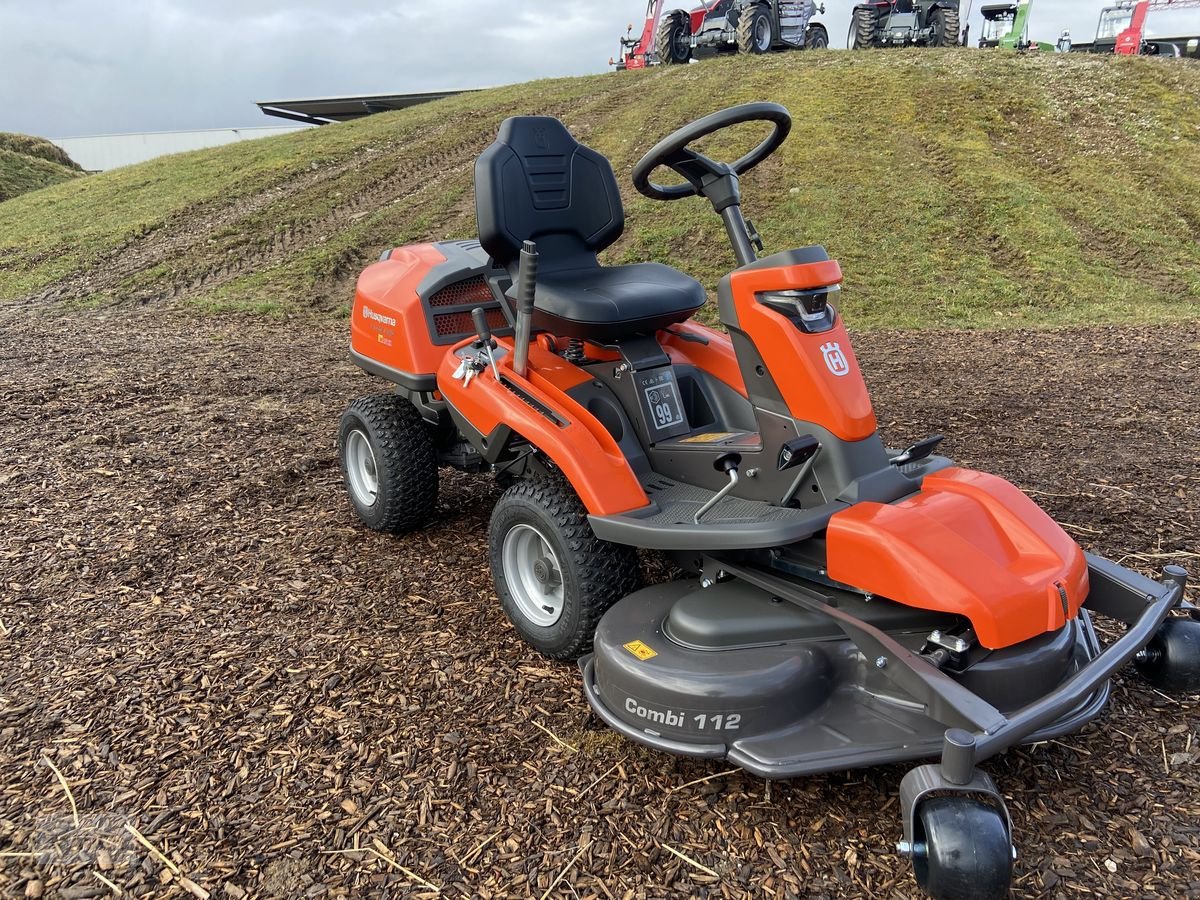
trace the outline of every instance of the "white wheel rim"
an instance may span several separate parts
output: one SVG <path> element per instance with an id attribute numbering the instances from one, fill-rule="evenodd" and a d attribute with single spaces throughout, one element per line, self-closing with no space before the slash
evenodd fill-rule
<path id="1" fill-rule="evenodd" d="M 771 25 L 770 20 L 765 16 L 761 16 L 755 26 L 755 41 L 757 49 L 761 52 L 765 52 L 769 50 L 771 45 Z"/>
<path id="2" fill-rule="evenodd" d="M 376 459 L 368 438 L 362 431 L 355 429 L 348 434 L 346 440 L 345 463 L 350 489 L 356 501 L 364 507 L 373 506 L 377 500 L 379 483 Z"/>
<path id="3" fill-rule="evenodd" d="M 543 534 L 532 526 L 522 524 L 511 528 L 504 536 L 502 548 L 503 574 L 513 600 L 519 613 L 530 622 L 541 627 L 551 627 L 561 619 L 565 605 L 565 592 L 561 565 L 552 547 Z"/>

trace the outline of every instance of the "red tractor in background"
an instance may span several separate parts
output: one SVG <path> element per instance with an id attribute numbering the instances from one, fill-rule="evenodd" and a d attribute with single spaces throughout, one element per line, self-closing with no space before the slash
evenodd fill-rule
<path id="1" fill-rule="evenodd" d="M 1126 24 L 1125 28 L 1116 34 L 1114 52 L 1118 55 L 1161 55 L 1180 56 L 1180 49 L 1174 42 L 1146 40 L 1145 27 L 1147 18 L 1151 10 L 1184 9 L 1200 9 L 1200 0 L 1141 0 L 1135 3 L 1125 3 L 1105 9 L 1102 13 L 1100 31 L 1104 26 L 1107 14 L 1115 25 Z"/>
<path id="2" fill-rule="evenodd" d="M 825 12 L 824 4 L 818 5 L 811 0 L 711 0 L 691 11 L 676 9 L 663 13 L 664 0 L 649 0 L 644 28 L 639 38 L 633 38 L 633 25 L 622 41 L 621 60 L 609 60 L 619 71 L 659 64 L 685 64 L 696 58 L 719 53 L 745 52 L 758 54 L 787 49 L 823 49 L 830 43 L 825 25 L 811 21 L 814 14 Z"/>

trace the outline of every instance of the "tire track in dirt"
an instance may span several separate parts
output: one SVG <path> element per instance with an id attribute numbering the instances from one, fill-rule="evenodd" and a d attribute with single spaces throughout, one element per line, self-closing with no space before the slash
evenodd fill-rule
<path id="1" fill-rule="evenodd" d="M 1055 211 L 1064 218 L 1078 237 L 1082 254 L 1100 264 L 1111 265 L 1119 272 L 1131 271 L 1152 287 L 1165 294 L 1183 296 L 1189 292 L 1189 286 L 1182 278 L 1149 265 L 1145 250 L 1131 243 L 1126 235 L 1098 223 L 1088 221 L 1081 213 L 1060 204 Z M 1052 180 L 1069 188 L 1065 196 L 1089 196 L 1090 190 L 1077 179 L 1062 160 L 1071 154 L 1072 148 L 1065 146 L 1052 147 L 1044 142 L 1027 140 L 1025 145 L 1033 148 L 1035 178 L 1043 181 Z"/>
<path id="2" fill-rule="evenodd" d="M 981 223 L 986 220 L 984 207 L 977 195 L 970 179 L 962 172 L 960 164 L 954 160 L 945 148 L 928 137 L 918 136 L 917 141 L 926 162 L 935 171 L 942 175 L 941 183 L 947 188 L 958 205 L 970 210 L 970 215 L 963 217 L 972 222 Z M 1027 281 L 1031 274 L 1015 263 L 1024 256 L 1020 248 L 1011 243 L 997 229 L 980 227 L 977 232 L 984 237 L 979 244 L 985 251 L 995 269 L 1019 283 Z"/>
<path id="3" fill-rule="evenodd" d="M 296 253 L 312 248 L 372 213 L 441 188 L 460 173 L 495 139 L 490 126 L 497 117 L 525 111 L 508 104 L 454 118 L 429 135 L 433 140 L 453 128 L 469 135 L 449 148 L 433 149 L 411 162 L 401 162 L 395 169 L 358 189 L 324 215 L 276 232 L 265 246 L 242 245 L 235 257 L 202 270 L 176 274 L 152 289 L 140 289 L 119 297 L 115 295 L 124 281 L 153 267 L 188 258 L 196 243 L 213 230 L 230 227 L 287 200 L 289 196 L 324 185 L 334 186 L 350 170 L 395 150 L 354 153 L 338 163 L 298 175 L 258 193 L 217 208 L 209 201 L 181 212 L 162 227 L 115 249 L 84 271 L 73 273 L 54 285 L 16 301 L 26 305 L 73 301 L 89 296 L 109 294 L 113 299 L 98 306 L 145 305 L 186 299 L 215 290 L 253 272 L 277 266 Z M 562 117 L 593 108 L 598 114 L 616 108 L 627 94 L 644 89 L 640 80 L 537 110 L 539 114 Z M 447 213 L 436 220 L 437 225 L 464 216 L 473 199 L 468 191 Z M 356 257 L 335 268 L 334 283 L 364 261 Z"/>

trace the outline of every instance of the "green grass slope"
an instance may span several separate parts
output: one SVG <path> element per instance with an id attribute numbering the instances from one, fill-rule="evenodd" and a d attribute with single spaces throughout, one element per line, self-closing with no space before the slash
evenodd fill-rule
<path id="1" fill-rule="evenodd" d="M 784 103 L 796 118 L 793 136 L 778 155 L 743 181 L 745 211 L 758 225 L 770 250 L 821 242 L 841 261 L 847 278 L 840 306 L 858 327 L 977 326 L 1195 318 L 1200 311 L 1200 67 L 1193 62 L 948 50 L 877 53 L 800 53 L 710 61 L 688 67 L 539 82 L 496 89 L 342 125 L 167 158 L 50 188 L 0 205 L 0 295 L 89 304 L 183 302 L 209 310 L 334 311 L 345 309 L 358 270 L 388 245 L 473 235 L 472 161 L 508 114 L 543 113 L 562 117 L 579 138 L 611 157 L 628 204 L 627 234 L 605 256 L 611 262 L 657 259 L 689 271 L 711 288 L 732 263 L 719 220 L 701 200 L 656 204 L 629 188 L 629 169 L 653 142 L 678 126 L 723 106 L 763 98 Z M 733 155 L 739 135 L 709 149 Z"/>
<path id="2" fill-rule="evenodd" d="M 43 139 L 20 134 L 0 133 L 0 202 L 4 201 L 29 192 L 76 178 L 82 174 L 80 167 L 59 147 Z"/>

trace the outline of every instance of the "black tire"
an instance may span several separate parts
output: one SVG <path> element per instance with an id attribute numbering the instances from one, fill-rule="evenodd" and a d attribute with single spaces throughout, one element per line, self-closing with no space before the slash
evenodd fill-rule
<path id="1" fill-rule="evenodd" d="M 943 796 L 926 800 L 917 810 L 917 844 L 924 844 L 924 852 L 913 856 L 913 869 L 918 885 L 936 900 L 999 900 L 1009 895 L 1012 875 L 1012 848 L 1004 817 L 997 809 L 972 798 L 957 796 Z"/>
<path id="2" fill-rule="evenodd" d="M 494 583 L 504 611 L 520 635 L 543 654 L 556 659 L 572 660 L 589 651 L 601 616 L 612 605 L 641 586 L 637 556 L 632 548 L 602 541 L 593 534 L 582 503 L 568 485 L 557 478 L 545 477 L 520 481 L 504 492 L 493 510 L 489 532 L 490 557 Z M 520 572 L 506 570 L 505 559 L 521 558 L 520 544 L 533 542 L 535 534 L 553 553 L 540 559 L 541 571 L 527 566 Z M 538 602 L 529 589 L 532 583 L 535 591 L 554 584 L 561 586 L 561 596 L 552 602 L 561 608 L 555 620 L 552 605 L 543 606 L 546 616 L 540 623 L 527 611 Z"/>
<path id="3" fill-rule="evenodd" d="M 874 10 L 869 8 L 856 8 L 853 12 L 849 32 L 847 45 L 850 50 L 872 49 L 875 45 L 878 17 Z"/>
<path id="4" fill-rule="evenodd" d="M 773 17 L 769 8 L 763 4 L 757 4 L 746 9 L 741 13 L 737 26 L 737 44 L 740 53 L 762 54 L 770 52 L 773 48 L 775 41 Z"/>
<path id="5" fill-rule="evenodd" d="M 933 11 L 930 20 L 932 28 L 931 46 L 939 47 L 958 46 L 960 42 L 960 22 L 958 10 L 946 8 L 939 8 Z"/>
<path id="6" fill-rule="evenodd" d="M 828 49 L 829 45 L 829 38 L 828 33 L 824 26 L 820 25 L 813 25 L 808 28 L 805 37 L 805 49 L 810 50 L 819 50 Z"/>
<path id="7" fill-rule="evenodd" d="M 675 65 L 688 63 L 691 58 L 691 47 L 687 41 L 691 36 L 690 18 L 684 10 L 673 10 L 664 15 L 659 24 L 656 34 L 655 51 L 661 65 Z"/>
<path id="8" fill-rule="evenodd" d="M 1176 617 L 1165 620 L 1149 643 L 1135 658 L 1135 668 L 1152 685 L 1162 690 L 1188 694 L 1200 692 L 1200 621 Z"/>
<path id="9" fill-rule="evenodd" d="M 338 445 L 344 480 L 352 504 L 363 523 L 373 530 L 399 534 L 427 525 L 435 512 L 438 489 L 438 471 L 436 450 L 429 427 L 410 401 L 394 393 L 380 393 L 359 398 L 350 405 L 341 418 Z M 364 472 L 372 468 L 375 474 L 376 488 L 373 500 L 366 484 L 356 482 L 355 471 Z M 363 458 L 364 442 L 370 453 L 369 463 Z"/>

